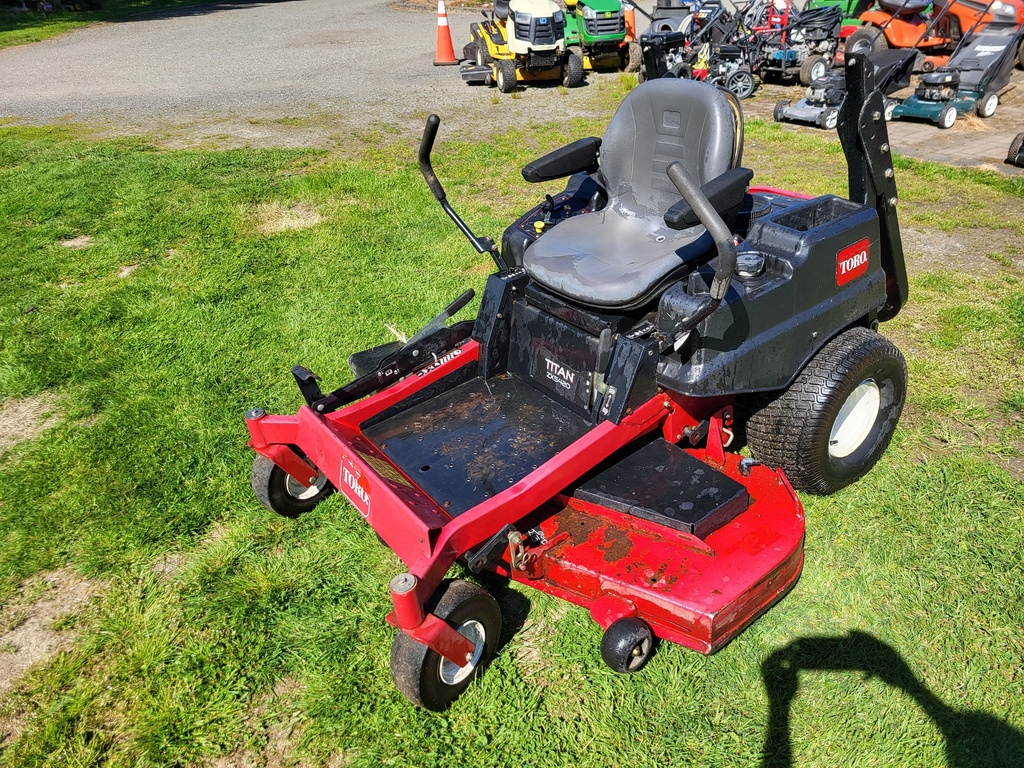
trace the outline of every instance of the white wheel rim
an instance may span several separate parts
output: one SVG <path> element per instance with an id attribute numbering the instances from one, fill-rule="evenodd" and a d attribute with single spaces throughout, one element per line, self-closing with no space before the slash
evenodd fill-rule
<path id="1" fill-rule="evenodd" d="M 874 379 L 867 379 L 857 386 L 841 407 L 831 430 L 829 446 L 829 455 L 833 458 L 840 459 L 848 456 L 861 446 L 875 425 L 881 404 L 881 391 Z"/>
<path id="2" fill-rule="evenodd" d="M 830 130 L 836 128 L 838 119 L 838 112 L 832 111 L 834 112 L 830 112 L 826 118 L 825 124 L 826 128 Z"/>
<path id="3" fill-rule="evenodd" d="M 629 660 L 626 667 L 627 671 L 632 671 L 639 667 L 646 659 L 650 651 L 652 641 L 651 638 L 645 637 L 632 649 Z"/>
<path id="4" fill-rule="evenodd" d="M 995 94 L 991 94 L 985 101 L 983 105 L 983 113 L 985 117 L 991 116 L 995 112 L 998 102 L 998 96 Z"/>
<path id="5" fill-rule="evenodd" d="M 826 66 L 824 62 L 817 62 L 811 69 L 811 81 L 824 77 L 827 72 Z"/>
<path id="6" fill-rule="evenodd" d="M 286 478 L 286 492 L 293 498 L 299 500 L 307 500 L 313 498 L 323 490 L 327 482 L 326 476 L 319 472 L 313 484 L 307 488 L 289 475 Z"/>
<path id="7" fill-rule="evenodd" d="M 441 656 L 439 671 L 441 681 L 447 685 L 455 685 L 467 679 L 479 662 L 484 650 L 486 635 L 484 628 L 481 623 L 475 620 L 470 620 L 459 626 L 457 631 L 472 642 L 475 647 L 472 659 L 462 667 Z"/>
<path id="8" fill-rule="evenodd" d="M 956 114 L 955 109 L 948 109 L 942 116 L 942 125 L 947 128 L 951 127 L 954 123 L 956 118 Z"/>

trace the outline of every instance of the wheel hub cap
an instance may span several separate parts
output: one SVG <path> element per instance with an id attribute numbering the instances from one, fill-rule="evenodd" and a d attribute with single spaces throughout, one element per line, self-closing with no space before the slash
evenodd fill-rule
<path id="1" fill-rule="evenodd" d="M 874 426 L 881 405 L 881 392 L 876 382 L 872 379 L 867 379 L 858 385 L 843 404 L 830 432 L 829 453 L 832 458 L 845 458 L 855 451 L 866 439 Z"/>
<path id="2" fill-rule="evenodd" d="M 481 623 L 475 620 L 470 620 L 459 626 L 457 631 L 473 643 L 475 647 L 472 659 L 462 667 L 441 656 L 440 667 L 440 679 L 447 685 L 454 685 L 463 681 L 468 677 L 479 662 L 482 655 L 485 643 L 485 631 Z"/>
<path id="3" fill-rule="evenodd" d="M 299 500 L 307 500 L 313 498 L 322 491 L 327 482 L 326 476 L 319 472 L 316 479 L 308 489 L 289 475 L 286 480 L 286 491 L 292 497 Z"/>

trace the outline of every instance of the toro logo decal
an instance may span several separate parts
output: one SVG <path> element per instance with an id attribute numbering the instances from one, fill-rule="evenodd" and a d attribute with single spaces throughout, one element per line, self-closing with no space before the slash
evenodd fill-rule
<path id="1" fill-rule="evenodd" d="M 341 466 L 341 489 L 349 500 L 364 518 L 368 518 L 370 510 L 370 482 L 347 456 L 342 455 Z"/>
<path id="2" fill-rule="evenodd" d="M 865 238 L 841 250 L 837 253 L 836 282 L 837 286 L 841 286 L 865 274 L 868 268 L 869 240 Z"/>

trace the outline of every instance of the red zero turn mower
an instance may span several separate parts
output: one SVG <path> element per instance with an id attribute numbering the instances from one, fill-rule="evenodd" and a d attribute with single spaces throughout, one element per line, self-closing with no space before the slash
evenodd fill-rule
<path id="1" fill-rule="evenodd" d="M 496 261 L 475 320 L 446 324 L 473 296 L 469 291 L 406 343 L 396 342 L 352 355 L 354 381 L 326 395 L 310 370 L 292 369 L 307 405 L 289 417 L 249 411 L 255 495 L 272 511 L 294 517 L 338 488 L 408 568 L 389 584 L 394 608 L 386 619 L 398 629 L 390 661 L 395 684 L 414 704 L 438 711 L 450 705 L 494 652 L 502 628 L 498 603 L 475 583 L 444 579 L 457 560 L 474 573 L 485 569 L 586 607 L 604 630 L 601 657 L 619 673 L 641 668 L 658 637 L 710 654 L 727 643 L 795 585 L 803 560 L 804 514 L 794 488 L 829 494 L 865 474 L 885 450 L 905 402 L 906 367 L 900 352 L 876 332 L 877 322 L 897 314 L 908 294 L 882 97 L 862 56 L 852 56 L 839 128 L 849 168 L 850 200 L 747 187 L 753 172 L 740 166 L 744 131 L 739 102 L 727 92 L 694 80 L 656 79 L 634 88 L 613 116 L 602 139 L 584 138 L 526 165 L 522 174 L 531 183 L 569 177 L 567 188 L 534 208 L 505 230 L 501 252 L 490 239 L 476 237 L 449 204 L 429 160 L 440 120 L 429 117 L 419 152 L 420 168 L 438 202 L 474 245 Z M 732 452 L 742 428 L 753 456 Z"/>

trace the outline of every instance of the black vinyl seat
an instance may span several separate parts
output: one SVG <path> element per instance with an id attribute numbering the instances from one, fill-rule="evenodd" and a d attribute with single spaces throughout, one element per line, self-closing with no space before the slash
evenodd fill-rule
<path id="1" fill-rule="evenodd" d="M 523 256 L 523 266 L 537 283 L 571 300 L 598 308 L 631 309 L 650 301 L 657 292 L 715 252 L 711 236 L 699 225 L 680 230 L 669 229 L 664 220 L 665 212 L 681 198 L 665 171 L 672 161 L 679 161 L 700 185 L 739 165 L 742 149 L 742 117 L 738 103 L 716 87 L 694 81 L 665 78 L 645 82 L 630 92 L 609 122 L 602 141 L 599 168 L 594 176 L 607 193 L 608 203 L 599 210 L 564 220 L 529 246 Z"/>

